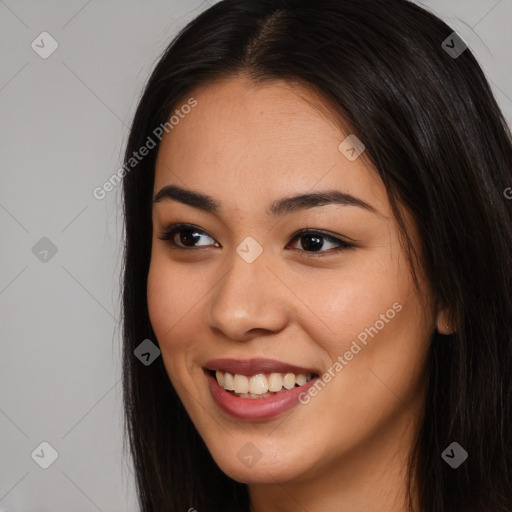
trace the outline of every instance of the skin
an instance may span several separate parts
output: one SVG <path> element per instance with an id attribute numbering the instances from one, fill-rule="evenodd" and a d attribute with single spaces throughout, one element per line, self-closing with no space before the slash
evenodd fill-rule
<path id="1" fill-rule="evenodd" d="M 156 164 L 154 193 L 170 184 L 212 195 L 223 206 L 220 214 L 212 214 L 171 199 L 153 204 L 153 242 L 148 284 L 148 304 L 152 326 L 159 341 L 166 370 L 187 411 L 219 467 L 233 479 L 248 484 L 253 512 L 324 511 L 353 512 L 370 510 L 391 512 L 404 510 L 407 459 L 425 396 L 425 359 L 433 330 L 446 333 L 447 312 L 435 306 L 435 297 L 420 273 L 423 303 L 417 293 L 383 183 L 364 154 L 352 163 L 337 148 L 350 132 L 343 129 L 326 101 L 304 86 L 281 81 L 256 84 L 243 74 L 204 85 L 191 93 L 198 105 L 162 139 Z M 210 394 L 202 368 L 208 360 L 221 357 L 242 358 L 264 357 L 328 371 L 365 329 L 371 327 L 397 302 L 403 307 L 307 405 L 300 404 L 273 420 L 253 422 L 234 419 L 221 411 Z M 378 214 L 356 206 L 329 205 L 297 211 L 277 220 L 265 212 L 272 201 L 286 196 L 329 189 L 350 193 L 373 206 Z M 192 223 L 204 232 L 196 243 L 199 249 L 179 250 L 158 238 L 169 224 Z M 308 227 L 354 243 L 356 249 L 334 252 L 335 242 L 324 238 L 319 252 L 311 250 L 307 236 L 290 240 L 296 231 Z M 237 246 L 250 235 L 264 248 L 262 254 L 250 265 L 236 253 Z M 236 453 L 250 441 L 262 454 L 260 460 L 250 468 L 241 463 Z M 419 248 L 415 225 L 405 211 L 409 231 Z M 178 245 L 184 243 L 178 232 L 173 238 Z"/>

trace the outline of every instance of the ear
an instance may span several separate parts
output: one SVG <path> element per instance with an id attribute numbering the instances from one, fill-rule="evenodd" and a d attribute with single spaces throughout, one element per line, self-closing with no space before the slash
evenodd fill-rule
<path id="1" fill-rule="evenodd" d="M 456 330 L 452 320 L 451 321 L 452 316 L 450 312 L 448 307 L 440 307 L 437 314 L 436 321 L 436 328 L 439 333 L 443 335 L 448 335 L 452 334 Z"/>

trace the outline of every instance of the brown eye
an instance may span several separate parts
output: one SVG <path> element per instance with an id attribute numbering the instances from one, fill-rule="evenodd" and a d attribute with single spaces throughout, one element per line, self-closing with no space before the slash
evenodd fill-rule
<path id="1" fill-rule="evenodd" d="M 172 247 L 186 249 L 188 248 L 193 249 L 197 247 L 203 247 L 211 244 L 196 245 L 204 235 L 212 240 L 214 240 L 200 229 L 190 225 L 174 224 L 165 229 L 158 237 L 159 239 L 169 243 Z"/>
<path id="2" fill-rule="evenodd" d="M 294 234 L 288 243 L 288 245 L 295 240 L 301 240 L 300 247 L 293 248 L 311 256 L 330 254 L 340 251 L 355 248 L 356 246 L 341 239 L 313 229 L 306 228 Z M 220 247 L 220 244 L 217 242 L 204 231 L 195 226 L 187 224 L 171 224 L 157 237 L 167 243 L 173 248 L 186 250 L 190 250 L 204 248 L 213 244 L 207 243 L 199 244 L 200 240 L 209 237 L 215 247 Z M 333 247 L 325 249 L 326 243 L 334 245 Z"/>
<path id="3" fill-rule="evenodd" d="M 356 247 L 355 246 L 345 241 L 324 233 L 309 229 L 305 229 L 298 232 L 289 242 L 298 239 L 302 240 L 300 246 L 302 250 L 308 253 L 321 253 L 337 251 Z M 334 245 L 334 248 L 325 249 L 325 240 Z"/>

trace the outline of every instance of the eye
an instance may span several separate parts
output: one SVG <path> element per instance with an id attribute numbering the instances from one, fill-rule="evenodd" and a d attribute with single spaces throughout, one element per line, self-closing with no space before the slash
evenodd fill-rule
<path id="1" fill-rule="evenodd" d="M 309 256 L 317 256 L 313 253 L 339 252 L 338 251 L 355 248 L 356 246 L 334 236 L 309 228 L 305 228 L 294 234 L 289 240 L 288 245 L 295 240 L 302 239 L 301 248 L 304 250 L 297 249 L 305 253 Z M 173 248 L 185 250 L 190 250 L 208 246 L 212 244 L 206 243 L 197 245 L 201 240 L 202 237 L 209 238 L 214 242 L 214 247 L 220 247 L 220 244 L 202 230 L 190 224 L 171 224 L 157 237 L 161 240 L 165 241 Z M 334 247 L 328 250 L 324 248 L 325 240 L 334 245 Z"/>
<path id="2" fill-rule="evenodd" d="M 204 235 L 213 240 L 212 238 L 207 235 L 204 231 L 192 225 L 186 224 L 172 224 L 165 229 L 164 232 L 159 235 L 158 238 L 170 244 L 173 248 L 182 249 L 193 249 L 197 247 L 206 246 L 210 244 L 195 245 L 201 238 Z M 177 237 L 179 239 L 180 243 L 175 242 Z M 219 247 L 218 242 L 215 246 Z"/>
<path id="3" fill-rule="evenodd" d="M 298 233 L 294 234 L 289 243 L 297 239 L 302 239 L 301 247 L 304 249 L 308 256 L 316 256 L 316 253 L 336 252 L 348 249 L 354 249 L 356 246 L 341 239 L 314 229 L 306 228 L 300 230 Z M 336 246 L 328 250 L 322 250 L 326 241 Z"/>

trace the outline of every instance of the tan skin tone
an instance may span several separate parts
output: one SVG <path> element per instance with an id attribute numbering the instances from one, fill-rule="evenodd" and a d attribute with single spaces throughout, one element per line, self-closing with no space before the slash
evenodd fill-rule
<path id="1" fill-rule="evenodd" d="M 364 155 L 351 163 L 337 148 L 348 134 L 341 131 L 325 101 L 303 86 L 279 81 L 257 84 L 242 75 L 202 86 L 191 93 L 198 105 L 163 138 L 157 158 L 154 193 L 169 184 L 211 195 L 221 204 L 221 213 L 212 214 L 174 200 L 163 200 L 153 204 L 153 241 L 148 286 L 148 308 L 166 369 L 187 411 L 219 467 L 233 479 L 248 484 L 253 512 L 403 511 L 407 458 L 425 397 L 425 358 L 433 329 L 447 334 L 446 311 L 420 302 L 383 183 Z M 361 333 L 397 302 L 403 307 L 307 405 L 298 404 L 277 419 L 253 422 L 235 419 L 222 412 L 210 394 L 202 368 L 208 360 L 223 357 L 246 359 L 263 357 L 327 371 Z M 372 205 L 376 213 L 357 206 L 332 204 L 297 211 L 276 220 L 265 212 L 271 202 L 282 197 L 334 189 L 348 193 Z M 183 251 L 158 238 L 170 223 L 187 223 L 199 227 L 198 240 Z M 356 248 L 336 251 L 337 241 L 320 237 L 320 250 L 311 251 L 308 237 L 291 238 L 300 228 L 311 228 L 354 244 Z M 263 247 L 263 253 L 250 265 L 236 253 L 237 246 L 250 235 Z M 263 455 L 252 468 L 242 464 L 236 453 L 250 441 Z M 435 305 L 431 290 L 421 277 L 422 295 Z M 174 243 L 186 247 L 179 232 L 173 236 Z M 408 216 L 409 234 L 417 234 Z"/>

